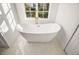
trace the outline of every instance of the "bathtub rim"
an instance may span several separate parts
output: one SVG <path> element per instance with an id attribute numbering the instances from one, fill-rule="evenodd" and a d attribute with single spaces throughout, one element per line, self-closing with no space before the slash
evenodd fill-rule
<path id="1" fill-rule="evenodd" d="M 39 32 L 25 32 L 23 30 L 18 30 L 17 28 L 16 30 L 19 32 L 22 32 L 22 33 L 28 33 L 28 34 L 52 34 L 52 33 L 56 33 L 59 32 L 61 30 L 61 26 L 59 24 L 56 23 L 47 23 L 47 24 L 56 24 L 59 27 L 58 29 L 60 29 L 58 31 L 55 31 L 55 32 L 41 32 L 39 33 Z M 28 25 L 28 24 L 21 24 L 21 25 Z M 33 24 L 33 25 L 38 25 L 38 24 Z M 30 25 L 30 24 L 29 25 Z M 31 24 L 32 25 L 32 24 Z M 40 24 L 41 25 L 41 24 Z M 45 25 L 45 24 L 44 25 Z"/>

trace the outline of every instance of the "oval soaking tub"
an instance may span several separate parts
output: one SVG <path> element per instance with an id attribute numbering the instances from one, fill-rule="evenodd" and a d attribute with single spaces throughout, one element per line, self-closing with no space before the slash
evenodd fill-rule
<path id="1" fill-rule="evenodd" d="M 24 38 L 30 42 L 47 42 L 52 40 L 60 30 L 61 28 L 58 24 L 54 23 L 49 23 L 47 24 L 27 24 L 17 25 L 16 29 L 17 27 L 17 29 L 21 34 Z"/>

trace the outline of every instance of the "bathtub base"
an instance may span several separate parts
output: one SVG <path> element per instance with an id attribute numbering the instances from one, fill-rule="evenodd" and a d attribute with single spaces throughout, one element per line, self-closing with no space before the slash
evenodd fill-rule
<path id="1" fill-rule="evenodd" d="M 56 35 L 56 33 L 52 34 L 28 34 L 24 33 L 26 34 L 22 33 L 21 33 L 24 38 L 29 42 L 48 42 L 52 40 L 53 40 L 53 39 Z"/>
<path id="2" fill-rule="evenodd" d="M 29 40 L 25 39 L 29 42 L 39 42 L 37 43 L 44 42 L 49 42 L 53 39 L 45 40 L 39 40 L 41 41 L 37 40 L 31 40 L 27 39 Z"/>

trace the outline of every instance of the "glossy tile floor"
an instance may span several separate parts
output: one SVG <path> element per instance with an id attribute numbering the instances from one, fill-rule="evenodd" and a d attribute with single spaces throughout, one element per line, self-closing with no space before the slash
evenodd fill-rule
<path id="1" fill-rule="evenodd" d="M 65 54 L 61 46 L 57 40 L 55 39 L 54 38 L 51 42 L 45 43 L 37 43 L 27 42 L 27 40 L 23 38 L 19 33 L 14 44 L 9 48 L 0 48 L 0 54 L 3 55 L 64 55 Z"/>

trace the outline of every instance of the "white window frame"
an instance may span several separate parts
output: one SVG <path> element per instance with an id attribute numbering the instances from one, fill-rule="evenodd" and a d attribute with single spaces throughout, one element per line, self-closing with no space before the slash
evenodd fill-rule
<path id="1" fill-rule="evenodd" d="M 48 20 L 49 18 L 49 11 L 51 10 L 45 11 L 39 11 L 38 8 L 38 3 L 34 3 L 36 4 L 36 9 L 35 13 L 36 11 L 36 16 L 38 19 L 39 20 Z M 38 17 L 38 12 L 48 12 L 48 18 L 42 18 Z M 25 11 L 26 19 L 27 20 L 35 20 L 37 18 L 33 17 L 27 17 L 26 13 L 26 9 Z M 50 3 L 49 5 L 49 10 L 50 8 Z M 24 9 L 25 9 L 25 5 L 24 4 Z M 43 8 L 44 8 L 44 7 L 43 6 Z"/>
<path id="2" fill-rule="evenodd" d="M 11 5 L 10 3 L 2 3 L 2 7 L 3 7 L 4 12 L 11 28 L 14 33 L 15 28 L 16 27 L 16 22 L 15 21 L 14 15 L 12 10 Z M 6 4 L 8 9 L 9 9 L 5 12 L 5 7 L 4 6 Z M 10 16 L 10 18 L 7 17 Z M 8 15 L 9 13 L 10 15 Z M 9 20 L 11 20 L 11 22 Z M 11 18 L 11 19 L 10 18 Z"/>

